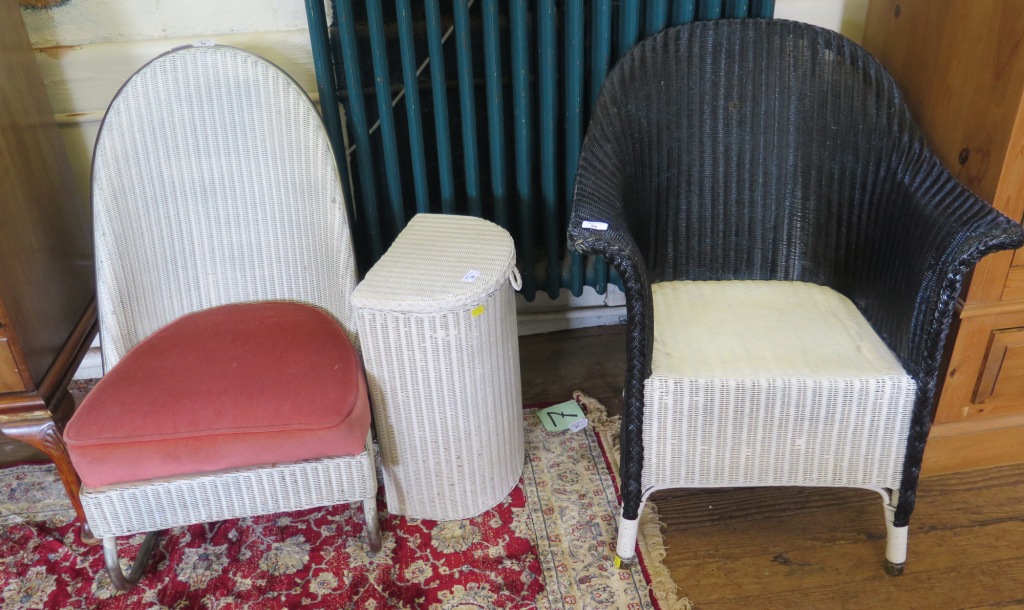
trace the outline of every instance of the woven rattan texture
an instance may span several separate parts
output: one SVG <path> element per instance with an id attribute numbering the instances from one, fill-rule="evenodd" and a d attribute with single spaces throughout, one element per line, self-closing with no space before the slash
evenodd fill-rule
<path id="1" fill-rule="evenodd" d="M 454 309 L 477 303 L 510 279 L 515 263 L 515 252 L 511 236 L 499 226 L 480 218 L 454 215 L 418 214 L 409 223 L 410 230 L 403 230 L 379 262 L 373 266 L 354 292 L 352 300 L 355 308 L 426 313 Z"/>
<path id="2" fill-rule="evenodd" d="M 720 380 L 650 377 L 645 384 L 644 444 L 647 450 L 643 473 L 643 488 L 750 486 L 823 486 L 899 488 L 916 384 L 907 378 L 841 379 L 728 379 Z"/>
<path id="3" fill-rule="evenodd" d="M 607 79 L 593 113 L 580 160 L 569 232 L 570 244 L 583 253 L 606 255 L 621 273 L 626 295 L 629 326 L 622 443 L 623 513 L 635 519 L 642 495 L 644 383 L 651 371 L 653 317 L 650 282 L 672 280 L 798 280 L 830 286 L 851 300 L 919 385 L 903 465 L 896 526 L 906 525 L 913 510 L 920 465 L 929 429 L 940 358 L 964 275 L 985 254 L 1023 244 L 1021 228 L 959 185 L 929 151 L 892 79 L 868 53 L 840 35 L 804 24 L 783 21 L 737 20 L 697 23 L 668 30 L 639 44 L 618 63 Z M 584 221 L 607 222 L 607 230 L 583 228 Z"/>
<path id="4" fill-rule="evenodd" d="M 521 477 L 524 455 L 520 375 L 514 293 L 507 276 L 511 268 L 505 267 L 499 284 L 489 281 L 490 292 L 460 306 L 452 306 L 448 291 L 439 292 L 450 307 L 444 311 L 418 300 L 420 314 L 404 310 L 405 303 L 395 302 L 392 310 L 355 308 L 361 338 L 381 456 L 389 512 L 411 516 L 442 520 L 474 517 L 503 499 Z M 451 216 L 440 220 L 449 228 L 436 234 L 441 225 L 427 226 L 414 220 L 404 231 L 417 239 L 399 239 L 373 269 L 394 282 L 405 281 L 402 267 L 416 252 L 396 250 L 439 238 L 466 245 L 472 253 L 494 247 L 493 237 L 478 231 L 480 221 L 468 225 Z M 437 267 L 411 267 L 416 283 L 428 282 L 432 278 L 462 277 L 464 262 L 480 269 L 486 267 L 469 256 L 458 259 L 457 273 L 447 268 L 446 259 L 436 260 Z M 500 240 L 506 252 L 493 260 L 512 260 L 512 241 Z M 474 228 L 474 233 L 462 234 L 466 227 Z"/>
<path id="5" fill-rule="evenodd" d="M 850 301 L 830 288 L 802 282 L 756 281 L 674 281 L 653 284 L 652 289 L 656 323 L 651 373 L 656 376 L 713 379 L 803 378 L 807 379 L 904 377 L 911 381 L 896 358 Z"/>
<path id="6" fill-rule="evenodd" d="M 802 485 L 899 488 L 906 441 L 917 386 L 849 300 L 829 288 L 800 282 L 758 281 L 681 281 L 657 283 L 652 286 L 656 323 L 651 375 L 645 385 L 643 488 L 761 485 Z"/>
<path id="7" fill-rule="evenodd" d="M 227 303 L 268 300 L 289 300 L 309 303 L 329 311 L 344 325 L 352 340 L 349 297 L 355 284 L 354 258 L 335 160 L 316 110 L 303 91 L 280 70 L 250 54 L 226 47 L 191 48 L 159 57 L 134 76 L 115 97 L 102 124 L 94 159 L 93 190 L 99 317 L 105 370 L 109 370 L 129 349 L 158 328 L 187 313 Z"/>
<path id="8" fill-rule="evenodd" d="M 170 480 L 156 481 L 93 490 L 82 489 L 81 500 L 93 533 L 98 537 L 121 536 L 188 525 L 358 501 L 371 497 L 376 493 L 377 483 L 371 453 L 365 452 L 360 455 L 316 460 L 209 474 Z"/>
<path id="9" fill-rule="evenodd" d="M 137 343 L 164 325 L 188 313 L 228 303 L 277 300 L 307 302 L 334 315 L 356 344 L 349 299 L 356 280 L 353 253 L 337 168 L 324 128 L 310 100 L 283 71 L 262 59 L 239 49 L 215 46 L 182 48 L 156 58 L 133 76 L 115 97 L 101 126 L 92 169 L 99 312 L 104 365 L 108 371 Z M 375 458 L 369 444 L 361 455 L 265 466 L 83 491 L 81 500 L 93 533 L 102 538 L 185 525 L 373 498 L 376 492 Z"/>

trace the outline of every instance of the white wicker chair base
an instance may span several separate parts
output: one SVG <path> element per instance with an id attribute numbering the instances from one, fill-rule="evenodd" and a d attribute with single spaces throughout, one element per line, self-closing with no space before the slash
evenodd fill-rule
<path id="1" fill-rule="evenodd" d="M 140 579 L 158 539 L 159 532 L 149 532 L 146 537 L 127 576 L 123 572 L 120 565 L 117 547 L 117 538 L 112 536 L 102 538 L 104 552 L 105 567 L 114 587 L 120 591 L 126 591 L 132 588 Z"/>
<path id="2" fill-rule="evenodd" d="M 645 380 L 643 418 L 643 465 L 640 483 L 646 494 L 656 489 L 785 486 L 869 488 L 881 492 L 889 513 L 889 573 L 899 573 L 906 556 L 906 530 L 891 527 L 896 502 L 887 490 L 900 488 L 909 432 L 918 386 L 850 299 L 828 288 L 800 282 L 752 281 L 691 282 L 656 282 L 652 287 L 655 324 L 650 376 Z"/>
<path id="3" fill-rule="evenodd" d="M 718 380 L 651 377 L 645 381 L 643 490 L 704 487 L 781 486 L 862 487 L 898 488 L 901 480 L 914 388 L 913 384 L 897 378 L 855 379 L 784 379 Z M 864 447 L 872 447 L 872 453 L 864 455 Z"/>
<path id="4" fill-rule="evenodd" d="M 109 536 L 102 539 L 104 553 L 105 567 L 113 585 L 118 591 L 126 591 L 132 588 L 140 579 L 159 538 L 159 531 L 148 532 L 140 548 L 135 560 L 127 575 L 122 571 L 120 563 L 116 536 Z M 382 541 L 377 510 L 376 497 L 363 500 L 363 505 L 366 523 L 368 555 L 372 556 L 377 554 L 382 546 Z"/>
<path id="5" fill-rule="evenodd" d="M 898 493 L 879 488 L 867 487 L 876 491 L 882 496 L 885 515 L 886 533 L 885 570 L 889 575 L 898 576 L 903 574 L 907 556 L 909 526 L 895 527 L 894 522 L 895 513 L 898 502 Z M 630 520 L 621 516 L 617 535 L 615 563 L 616 567 L 628 566 L 636 561 L 636 546 L 640 516 L 645 506 L 647 495 L 655 490 L 650 488 L 640 505 L 637 518 Z"/>
<path id="6" fill-rule="evenodd" d="M 88 521 L 103 541 L 106 567 L 115 587 L 123 591 L 132 587 L 141 576 L 160 530 L 195 524 L 361 501 L 364 509 L 369 553 L 374 554 L 381 549 L 381 535 L 376 503 L 377 484 L 372 445 L 368 442 L 368 450 L 359 455 L 339 457 L 205 474 L 181 479 L 167 479 L 99 489 L 82 488 L 81 498 Z M 123 574 L 118 559 L 116 538 L 143 532 L 148 535 L 128 575 Z"/>
<path id="7" fill-rule="evenodd" d="M 371 450 L 355 456 L 326 458 L 293 463 L 204 474 L 177 479 L 165 479 L 97 489 L 82 488 L 81 498 L 88 521 L 98 537 L 123 536 L 188 525 L 359 501 L 374 497 L 377 485 Z"/>

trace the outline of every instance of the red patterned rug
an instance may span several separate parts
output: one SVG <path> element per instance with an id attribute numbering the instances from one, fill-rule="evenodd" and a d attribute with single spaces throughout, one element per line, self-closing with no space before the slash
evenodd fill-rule
<path id="1" fill-rule="evenodd" d="M 354 504 L 179 528 L 164 533 L 141 583 L 129 593 L 116 594 L 104 572 L 101 547 L 81 544 L 74 516 L 52 465 L 25 465 L 0 469 L 0 610 L 43 608 L 240 608 L 263 609 L 290 608 L 605 608 L 673 610 L 690 606 L 686 598 L 678 599 L 664 566 L 656 513 L 646 510 L 639 564 L 620 571 L 612 567 L 617 511 L 617 488 L 606 453 L 614 446 L 617 421 L 607 418 L 602 405 L 577 392 L 577 400 L 586 406 L 592 426 L 580 432 L 547 433 L 532 410 L 525 410 L 527 461 L 522 480 L 501 504 L 474 519 L 444 522 L 390 516 L 380 498 L 383 549 L 375 558 L 366 556 L 361 506 Z M 142 535 L 121 541 L 122 556 L 133 557 Z"/>

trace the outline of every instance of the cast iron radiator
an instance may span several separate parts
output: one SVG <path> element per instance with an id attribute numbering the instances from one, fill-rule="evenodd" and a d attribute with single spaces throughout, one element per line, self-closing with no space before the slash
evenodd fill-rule
<path id="1" fill-rule="evenodd" d="M 435 212 L 480 215 L 508 229 L 515 238 L 525 297 L 531 301 L 540 290 L 555 298 L 563 287 L 578 296 L 586 284 L 601 293 L 618 278 L 601 258 L 582 257 L 566 248 L 565 230 L 580 148 L 591 109 L 610 66 L 642 38 L 668 27 L 697 20 L 773 16 L 774 0 L 389 0 L 330 0 L 305 0 L 322 110 L 341 167 L 361 270 L 366 271 L 416 212 Z"/>

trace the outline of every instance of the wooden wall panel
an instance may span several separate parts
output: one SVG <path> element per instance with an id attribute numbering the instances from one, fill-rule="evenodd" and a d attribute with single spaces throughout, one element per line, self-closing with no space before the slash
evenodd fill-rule
<path id="1" fill-rule="evenodd" d="M 1024 110 L 1020 105 L 1024 84 L 1024 0 L 871 0 L 863 44 L 888 68 L 900 87 L 915 118 L 935 152 L 949 170 L 970 189 L 1019 221 L 1024 213 L 1024 185 L 1003 187 L 1007 163 L 1018 164 L 1017 158 L 1024 153 Z M 967 302 L 996 301 L 1002 297 L 1002 279 L 1013 261 L 1013 253 L 1006 252 L 988 258 L 976 269 Z"/>
<path id="2" fill-rule="evenodd" d="M 65 149 L 57 130 L 47 94 L 15 0 L 0 0 L 0 173 L 0 290 L 0 295 L 10 326 L 7 331 L 17 358 L 22 358 L 34 384 L 38 385 L 88 306 L 94 291 L 90 220 L 87 208 L 78 196 Z"/>

